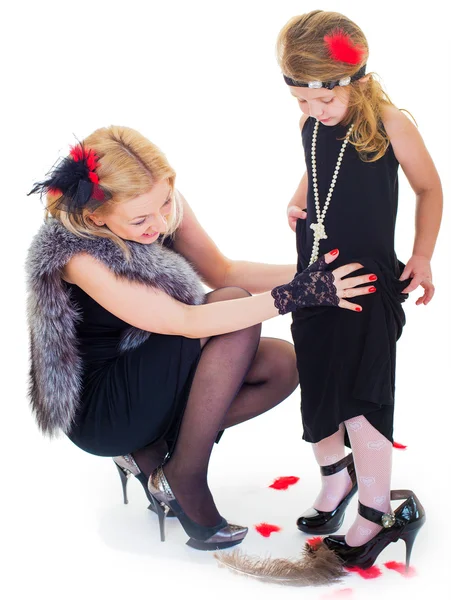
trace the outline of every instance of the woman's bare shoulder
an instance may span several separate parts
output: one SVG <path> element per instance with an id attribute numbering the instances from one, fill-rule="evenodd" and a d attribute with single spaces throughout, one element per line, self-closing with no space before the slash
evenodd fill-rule
<path id="1" fill-rule="evenodd" d="M 61 278 L 68 283 L 77 285 L 77 281 L 79 278 L 80 273 L 85 277 L 91 273 L 94 277 L 100 270 L 111 272 L 104 264 L 97 260 L 91 255 L 85 252 L 81 252 L 72 256 L 61 271 Z"/>

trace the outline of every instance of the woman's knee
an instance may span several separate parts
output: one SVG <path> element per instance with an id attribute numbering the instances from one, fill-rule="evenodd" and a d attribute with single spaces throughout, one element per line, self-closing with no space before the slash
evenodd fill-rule
<path id="1" fill-rule="evenodd" d="M 258 361 L 256 367 L 255 375 L 260 375 L 265 377 L 267 381 L 272 380 L 282 382 L 289 388 L 293 390 L 297 387 L 299 381 L 296 363 L 296 356 L 293 345 L 289 342 L 281 339 L 273 338 L 262 338 L 260 342 Z"/>
<path id="2" fill-rule="evenodd" d="M 246 290 L 242 288 L 234 286 L 219 288 L 207 294 L 205 300 L 205 304 L 235 299 L 244 298 L 252 295 Z M 200 341 L 202 349 L 206 344 L 210 338 L 202 338 Z"/>

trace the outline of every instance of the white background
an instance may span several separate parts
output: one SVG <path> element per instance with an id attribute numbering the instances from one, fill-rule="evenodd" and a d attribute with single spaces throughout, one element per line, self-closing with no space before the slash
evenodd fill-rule
<path id="1" fill-rule="evenodd" d="M 449 310 L 449 211 L 445 216 L 432 267 L 438 295 L 427 308 L 413 305 L 420 292 L 414 292 L 405 307 L 408 324 L 399 343 L 395 439 L 409 447 L 405 452 L 395 450 L 393 487 L 413 488 L 426 507 L 428 521 L 414 548 L 413 561 L 419 576 L 409 580 L 382 567 L 385 560 L 404 560 L 403 542 L 387 549 L 378 561 L 384 576 L 369 582 L 354 575 L 332 589 L 281 589 L 219 570 L 210 554 L 187 549 L 185 534 L 176 521 L 169 524 L 166 544 L 159 543 L 156 519 L 148 510 L 138 482 L 130 482 L 130 505 L 122 506 L 119 480 L 110 460 L 86 455 L 64 438 L 51 442 L 40 436 L 27 405 L 28 344 L 25 317 L 25 291 L 23 265 L 30 240 L 42 221 L 43 209 L 37 197 L 25 195 L 72 142 L 101 126 L 119 124 L 134 127 L 163 149 L 177 173 L 177 183 L 203 224 L 224 253 L 232 258 L 278 263 L 296 262 L 294 236 L 286 223 L 285 208 L 304 170 L 298 122 L 299 110 L 282 79 L 273 52 L 277 33 L 291 16 L 317 8 L 342 12 L 360 24 L 370 43 L 369 69 L 379 73 L 394 103 L 412 112 L 440 173 L 445 191 L 449 189 L 450 150 L 449 30 L 440 2 L 332 2 L 322 4 L 298 1 L 153 1 L 78 2 L 16 2 L 1 10 L 2 95 L 2 329 L 1 510 L 4 577 L 0 580 L 7 598 L 146 598 L 192 594 L 198 598 L 277 594 L 281 597 L 332 598 L 334 589 L 353 588 L 348 597 L 445 597 L 449 526 Z M 296 517 L 313 501 L 320 478 L 309 445 L 301 441 L 298 389 L 282 406 L 256 420 L 227 432 L 211 458 L 210 481 L 220 510 L 229 520 L 251 526 L 242 550 L 261 555 L 298 556 L 304 538 L 295 528 Z M 396 251 L 405 263 L 412 249 L 415 197 L 402 175 Z M 264 334 L 290 339 L 289 316 L 264 324 Z M 281 475 L 298 475 L 301 481 L 284 493 L 266 487 Z M 251 528 L 262 521 L 279 524 L 284 530 L 264 540 Z M 351 524 L 357 505 L 354 499 L 344 525 Z"/>

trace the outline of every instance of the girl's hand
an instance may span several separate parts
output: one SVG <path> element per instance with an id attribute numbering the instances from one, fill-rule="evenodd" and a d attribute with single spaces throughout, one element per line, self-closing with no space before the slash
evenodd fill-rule
<path id="1" fill-rule="evenodd" d="M 420 305 L 422 304 L 427 305 L 431 300 L 435 292 L 435 288 L 432 282 L 432 275 L 430 263 L 430 260 L 423 256 L 413 255 L 407 263 L 400 277 L 400 281 L 403 281 L 409 278 L 413 278 L 411 282 L 403 291 L 403 293 L 409 293 L 415 290 L 421 285 L 425 291 L 423 295 L 416 300 L 415 304 Z"/>
<path id="2" fill-rule="evenodd" d="M 297 206 L 291 204 L 287 210 L 288 221 L 290 228 L 294 231 L 296 231 L 296 224 L 298 219 L 307 219 L 307 214 L 304 210 Z"/>
<path id="3" fill-rule="evenodd" d="M 300 308 L 312 306 L 336 306 L 358 312 L 362 312 L 362 307 L 345 299 L 367 294 L 373 293 L 377 290 L 372 283 L 378 278 L 372 274 L 342 279 L 346 276 L 363 267 L 360 263 L 351 263 L 338 268 L 333 271 L 328 270 L 326 266 L 338 258 L 339 250 L 334 250 L 321 257 L 306 269 L 297 275 L 290 283 L 274 288 L 271 293 L 275 301 L 275 305 L 282 315 Z M 358 287 L 366 283 L 371 284 L 365 287 Z"/>

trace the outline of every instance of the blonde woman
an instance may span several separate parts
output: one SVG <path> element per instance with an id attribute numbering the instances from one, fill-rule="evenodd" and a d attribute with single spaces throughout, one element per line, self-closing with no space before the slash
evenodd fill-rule
<path id="1" fill-rule="evenodd" d="M 113 457 L 122 478 L 126 502 L 126 481 L 131 472 L 141 481 L 153 508 L 159 517 L 162 540 L 166 515 L 176 515 L 189 537 L 189 546 L 204 550 L 223 548 L 242 542 L 248 528 L 228 524 L 217 510 L 206 480 L 211 449 L 222 431 L 269 410 L 291 394 L 298 384 L 293 347 L 283 340 L 260 338 L 260 322 L 300 307 L 321 304 L 355 311 L 361 308 L 348 299 L 368 292 L 369 276 L 347 277 L 362 265 L 354 263 L 333 271 L 327 266 L 339 255 L 336 249 L 291 282 L 295 267 L 232 261 L 224 257 L 200 225 L 188 204 L 174 186 L 175 173 L 160 150 L 143 136 L 130 128 L 114 126 L 97 130 L 76 147 L 31 192 L 46 193 L 48 217 L 31 246 L 28 259 L 29 295 L 28 307 L 31 339 L 31 403 L 42 431 L 50 435 L 61 429 L 82 449 L 93 454 Z M 214 290 L 205 296 L 201 281 Z"/>

